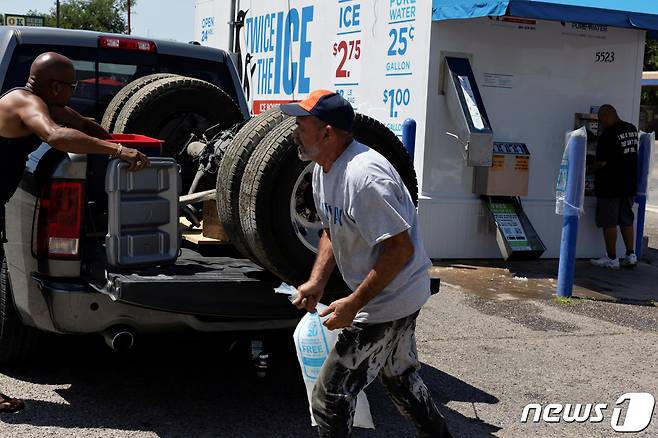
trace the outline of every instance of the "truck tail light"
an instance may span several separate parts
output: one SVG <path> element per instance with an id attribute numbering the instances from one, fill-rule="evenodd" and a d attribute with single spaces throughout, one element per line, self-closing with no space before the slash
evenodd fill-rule
<path id="1" fill-rule="evenodd" d="M 38 201 L 35 220 L 36 228 L 36 251 L 37 257 L 68 258 L 79 258 L 83 201 L 83 182 L 68 181 L 66 182 L 52 182 L 45 190 L 43 195 Z"/>
<path id="2" fill-rule="evenodd" d="M 101 36 L 99 39 L 99 47 L 111 49 L 119 49 L 136 51 L 153 53 L 156 52 L 156 46 L 153 41 L 119 37 Z"/>

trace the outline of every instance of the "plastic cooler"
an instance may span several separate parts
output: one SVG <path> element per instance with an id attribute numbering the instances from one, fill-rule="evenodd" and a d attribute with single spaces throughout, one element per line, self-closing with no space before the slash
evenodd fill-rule
<path id="1" fill-rule="evenodd" d="M 112 138 L 107 141 L 114 143 L 120 143 L 125 146 L 136 149 L 148 156 L 153 157 L 161 156 L 161 148 L 164 141 L 138 134 L 111 134 Z"/>

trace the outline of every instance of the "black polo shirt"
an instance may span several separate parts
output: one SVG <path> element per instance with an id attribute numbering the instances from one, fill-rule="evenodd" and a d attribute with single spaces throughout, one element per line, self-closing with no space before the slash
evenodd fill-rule
<path id="1" fill-rule="evenodd" d="M 637 168 L 638 132 L 635 126 L 622 120 L 603 131 L 598 140 L 595 160 L 607 162 L 605 166 L 595 173 L 595 193 L 597 197 L 618 197 L 635 196 L 637 188 Z"/>

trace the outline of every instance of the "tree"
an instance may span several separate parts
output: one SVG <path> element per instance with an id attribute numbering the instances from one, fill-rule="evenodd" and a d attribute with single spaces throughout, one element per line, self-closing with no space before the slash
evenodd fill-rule
<path id="1" fill-rule="evenodd" d="M 127 14 L 128 1 L 133 8 L 137 0 L 64 0 L 60 2 L 60 28 L 77 29 L 116 33 L 127 33 Z M 56 27 L 56 6 L 54 5 L 47 14 L 32 10 L 28 11 L 27 15 L 32 15 L 43 16 L 45 19 L 45 26 L 52 27 Z"/>
<path id="2" fill-rule="evenodd" d="M 650 39 L 648 36 L 645 44 L 644 67 L 644 71 L 658 71 L 658 40 Z M 650 88 L 646 87 L 642 90 L 641 97 L 641 105 L 658 105 L 658 93 L 655 88 Z"/>

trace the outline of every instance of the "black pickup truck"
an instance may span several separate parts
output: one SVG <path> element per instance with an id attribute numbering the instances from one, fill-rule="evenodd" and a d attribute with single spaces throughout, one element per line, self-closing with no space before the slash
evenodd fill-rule
<path id="1" fill-rule="evenodd" d="M 136 334 L 190 329 L 202 332 L 271 329 L 293 326 L 301 315 L 284 297 L 275 295 L 272 290 L 281 281 L 246 258 L 209 256 L 183 246 L 170 264 L 141 262 L 133 266 L 116 266 L 109 263 L 106 249 L 109 221 L 117 207 L 108 203 L 106 170 L 111 164 L 106 157 L 66 154 L 42 144 L 28 159 L 22 183 L 5 208 L 8 241 L 5 245 L 0 282 L 0 363 L 11 363 L 22 359 L 32 348 L 37 331 L 73 334 L 104 333 L 112 346 L 130 346 Z M 113 97 L 123 88 L 146 77 L 185 77 L 189 81 L 200 80 L 218 87 L 231 100 L 238 122 L 250 118 L 233 61 L 224 51 L 196 45 L 91 32 L 43 28 L 22 28 L 0 27 L 0 83 L 3 91 L 25 84 L 31 62 L 40 53 L 54 51 L 69 57 L 74 63 L 79 84 L 69 104 L 82 114 L 100 121 Z M 139 194 L 137 201 L 122 207 L 129 213 L 148 215 L 162 207 L 161 195 L 145 192 Z M 199 114 L 187 114 L 183 112 L 170 121 L 177 129 L 163 127 L 159 134 L 175 135 L 180 124 L 198 123 Z M 163 205 L 177 208 L 179 187 Z M 149 234 L 149 220 L 141 223 L 140 236 Z M 170 236 L 174 243 L 179 236 Z"/>

